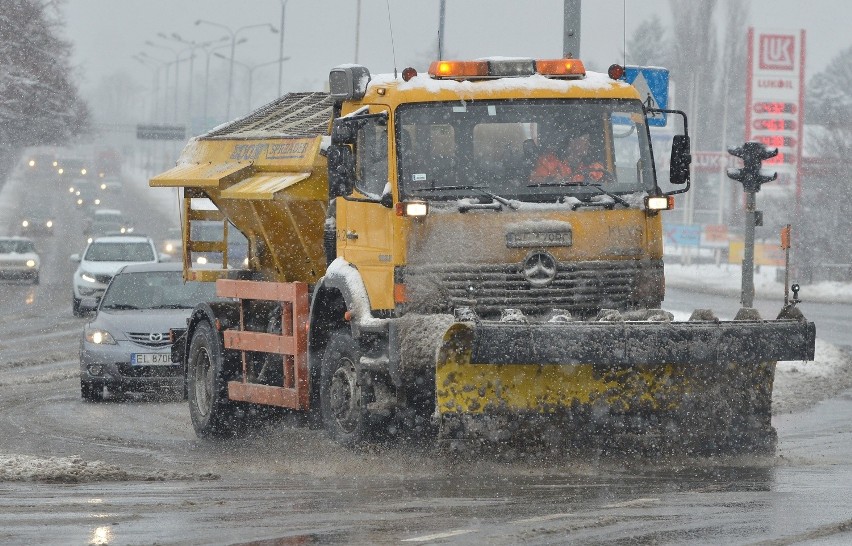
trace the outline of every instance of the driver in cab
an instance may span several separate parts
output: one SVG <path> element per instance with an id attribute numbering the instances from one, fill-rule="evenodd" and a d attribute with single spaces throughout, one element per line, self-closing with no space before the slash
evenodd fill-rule
<path id="1" fill-rule="evenodd" d="M 590 158 L 590 137 L 587 131 L 570 137 L 562 135 L 549 147 L 544 149 L 538 158 L 530 176 L 530 182 L 558 181 L 571 184 L 598 183 L 603 182 L 606 171 L 604 165 Z"/>

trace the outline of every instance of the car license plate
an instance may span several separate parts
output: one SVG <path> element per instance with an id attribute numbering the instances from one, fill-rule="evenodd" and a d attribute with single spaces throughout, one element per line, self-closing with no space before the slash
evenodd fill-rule
<path id="1" fill-rule="evenodd" d="M 131 365 L 137 366 L 150 365 L 172 365 L 171 357 L 171 353 L 131 353 Z"/>

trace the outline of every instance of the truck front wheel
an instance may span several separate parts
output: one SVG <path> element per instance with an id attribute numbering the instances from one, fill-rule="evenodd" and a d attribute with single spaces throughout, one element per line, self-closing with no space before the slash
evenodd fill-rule
<path id="1" fill-rule="evenodd" d="M 321 370 L 320 399 L 323 422 L 331 438 L 343 445 L 350 447 L 357 445 L 368 439 L 369 428 L 366 405 L 362 389 L 357 377 L 357 364 L 360 360 L 361 352 L 356 341 L 344 330 L 336 330 L 331 336 L 323 357 Z"/>
<path id="2" fill-rule="evenodd" d="M 191 419 L 197 435 L 201 437 L 223 437 L 232 436 L 236 429 L 237 405 L 227 398 L 227 383 L 229 379 L 225 367 L 225 359 L 218 334 L 208 322 L 200 322 L 196 328 L 191 340 L 188 360 L 187 387 Z"/>

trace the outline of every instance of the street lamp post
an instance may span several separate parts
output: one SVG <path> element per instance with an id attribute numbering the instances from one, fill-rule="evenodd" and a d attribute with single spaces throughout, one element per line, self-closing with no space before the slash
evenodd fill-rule
<path id="1" fill-rule="evenodd" d="M 204 83 L 205 93 L 204 97 L 203 112 L 204 123 L 207 124 L 208 114 L 209 81 L 210 59 L 211 55 L 217 50 L 222 49 L 226 47 L 230 47 L 230 44 L 226 44 L 221 46 L 212 48 L 211 49 L 203 48 L 206 56 L 205 78 Z M 237 41 L 235 45 L 239 45 L 249 40 L 244 37 Z"/>
<path id="2" fill-rule="evenodd" d="M 219 53 L 215 53 L 214 55 L 225 60 L 229 60 L 247 69 L 249 75 L 248 94 L 248 110 L 251 110 L 252 102 L 252 98 L 253 76 L 256 69 L 289 60 L 290 57 L 285 57 L 282 59 L 272 61 L 255 65 L 252 65 L 231 59 L 229 59 L 225 56 Z"/>
<path id="3" fill-rule="evenodd" d="M 272 25 L 267 23 L 244 26 L 234 30 L 227 26 L 206 20 L 200 19 L 195 22 L 195 25 L 205 24 L 226 30 L 231 35 L 231 50 L 229 70 L 228 94 L 226 112 L 226 118 L 230 119 L 230 112 L 233 83 L 233 70 L 236 42 L 237 34 L 243 31 L 254 28 L 268 27 L 273 34 L 279 31 Z"/>
<path id="4" fill-rule="evenodd" d="M 169 86 L 169 68 L 172 64 L 176 64 L 175 61 L 169 62 L 150 56 L 144 51 L 139 53 L 139 56 L 150 61 L 159 63 L 161 68 L 165 68 L 164 73 L 164 80 L 162 103 L 162 117 L 161 121 L 165 122 L 168 116 L 167 107 L 167 98 Z M 159 96 L 158 101 L 159 103 Z"/>
<path id="5" fill-rule="evenodd" d="M 173 121 L 176 123 L 178 119 L 179 79 L 179 71 L 180 55 L 186 51 L 190 51 L 191 48 L 185 48 L 181 50 L 176 50 L 164 45 L 157 44 L 149 40 L 144 43 L 149 46 L 172 52 L 175 56 L 175 85 L 174 108 L 174 112 Z M 192 57 L 191 53 L 190 57 Z"/>
<path id="6" fill-rule="evenodd" d="M 225 36 L 217 40 L 213 40 L 204 42 L 197 42 L 183 39 L 178 33 L 172 33 L 170 36 L 161 33 L 157 34 L 162 38 L 175 41 L 182 44 L 187 45 L 191 52 L 190 61 L 187 106 L 187 121 L 191 127 L 193 118 L 192 114 L 193 84 L 195 49 L 202 49 L 207 55 L 207 68 L 209 71 L 209 53 L 207 53 L 207 48 L 213 45 L 220 44 L 223 42 L 229 41 L 229 37 Z M 207 88 L 206 90 L 207 81 L 205 75 L 205 102 L 207 97 Z M 203 116 L 206 121 L 206 108 Z"/>
<path id="7" fill-rule="evenodd" d="M 159 114 L 160 107 L 159 100 L 159 69 L 165 64 L 137 54 L 132 56 L 133 59 L 151 69 L 152 73 L 152 91 L 153 97 L 151 103 L 151 109 L 149 117 L 150 122 L 155 122 Z M 152 65 L 151 62 L 157 62 L 159 65 Z"/>

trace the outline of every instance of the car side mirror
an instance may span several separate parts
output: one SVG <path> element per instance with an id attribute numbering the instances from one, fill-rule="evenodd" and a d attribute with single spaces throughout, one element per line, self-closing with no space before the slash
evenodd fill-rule
<path id="1" fill-rule="evenodd" d="M 81 257 L 80 254 L 76 253 L 74 254 L 72 254 L 69 258 L 70 262 L 74 263 L 78 263 L 81 261 Z"/>
<path id="2" fill-rule="evenodd" d="M 92 297 L 81 297 L 79 305 L 79 311 L 86 313 L 91 313 L 96 311 L 98 307 L 99 303 L 99 299 Z"/>
<path id="3" fill-rule="evenodd" d="M 327 148 L 328 170 L 330 193 L 331 198 L 342 196 L 350 195 L 354 189 L 355 177 L 355 162 L 352 150 L 349 146 L 345 145 L 332 144 Z"/>
<path id="4" fill-rule="evenodd" d="M 172 260 L 172 256 L 169 254 L 163 253 L 159 253 L 158 256 L 158 261 L 161 262 L 168 262 Z"/>

